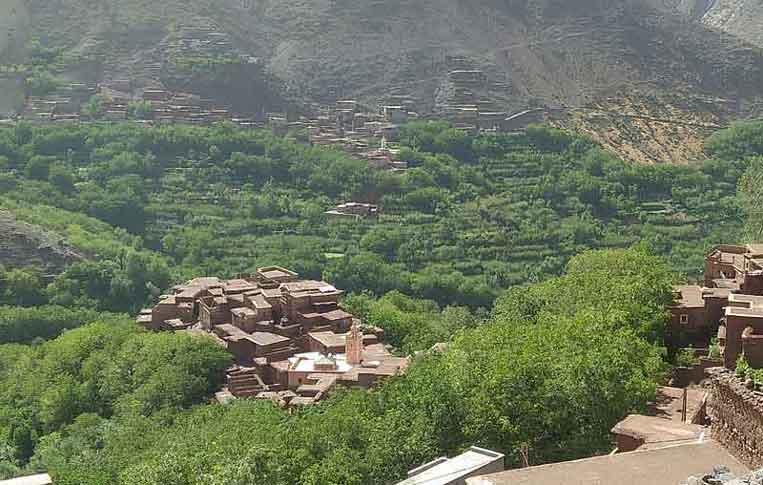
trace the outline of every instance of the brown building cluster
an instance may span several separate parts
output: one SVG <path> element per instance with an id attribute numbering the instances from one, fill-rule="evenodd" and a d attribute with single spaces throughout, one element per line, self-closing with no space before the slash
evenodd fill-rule
<path id="1" fill-rule="evenodd" d="M 405 104 L 393 105 L 383 105 L 376 111 L 365 108 L 355 100 L 340 100 L 330 107 L 321 107 L 317 109 L 317 115 L 310 118 L 302 118 L 291 123 L 268 121 L 271 127 L 277 134 L 279 127 L 283 132 L 285 124 L 290 129 L 299 129 L 306 130 L 311 144 L 337 147 L 359 158 L 367 161 L 374 168 L 393 171 L 401 171 L 408 168 L 407 163 L 398 158 L 398 150 L 388 148 L 387 143 L 396 140 L 399 126 L 412 119 L 417 119 L 418 115 L 414 112 L 412 102 L 403 95 L 391 98 L 399 102 L 405 101 Z"/>
<path id="2" fill-rule="evenodd" d="M 375 328 L 364 334 L 359 320 L 341 308 L 339 302 L 343 292 L 326 282 L 300 279 L 296 273 L 280 267 L 259 268 L 257 273 L 230 280 L 211 277 L 196 278 L 173 288 L 173 294 L 163 296 L 156 306 L 141 312 L 137 321 L 151 330 L 203 332 L 213 337 L 236 357 L 236 365 L 228 371 L 227 388 L 217 396 L 222 400 L 231 396 L 270 399 L 284 405 L 310 404 L 322 399 L 336 384 L 372 387 L 379 379 L 397 374 L 406 368 L 408 359 L 393 356 L 380 341 L 382 330 Z"/>
<path id="3" fill-rule="evenodd" d="M 738 358 L 743 353 L 752 367 L 763 367 L 763 245 L 759 244 L 743 245 L 719 245 L 710 250 L 705 257 L 704 285 L 679 286 L 675 290 L 676 303 L 671 309 L 670 333 L 675 343 L 686 345 L 705 346 L 712 337 L 717 337 L 721 347 L 725 368 L 734 369 Z"/>

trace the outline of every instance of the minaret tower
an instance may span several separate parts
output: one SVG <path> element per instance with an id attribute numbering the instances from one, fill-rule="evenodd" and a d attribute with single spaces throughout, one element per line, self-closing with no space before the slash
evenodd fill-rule
<path id="1" fill-rule="evenodd" d="M 353 320 L 353 323 L 349 331 L 346 336 L 346 357 L 347 363 L 354 365 L 358 365 L 362 362 L 363 342 L 363 334 L 360 329 L 357 320 Z"/>

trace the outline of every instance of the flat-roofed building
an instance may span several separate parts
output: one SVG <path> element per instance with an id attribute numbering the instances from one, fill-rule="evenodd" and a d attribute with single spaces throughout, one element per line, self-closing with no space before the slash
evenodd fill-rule
<path id="1" fill-rule="evenodd" d="M 763 368 L 763 296 L 731 294 L 729 298 L 729 305 L 725 310 L 725 323 L 723 333 L 723 350 L 724 366 L 730 369 L 735 369 L 737 360 L 742 353 L 753 368 Z"/>
<path id="2" fill-rule="evenodd" d="M 442 457 L 420 466 L 410 471 L 406 480 L 398 483 L 398 485 L 465 485 L 467 478 L 504 471 L 504 454 L 473 446 L 463 453 L 452 458 Z"/>
<path id="3" fill-rule="evenodd" d="M 365 336 L 360 330 L 360 321 L 339 306 L 343 292 L 325 281 L 300 280 L 295 272 L 276 266 L 258 268 L 255 275 L 243 275 L 231 280 L 208 277 L 195 278 L 173 288 L 174 294 L 164 295 L 153 309 L 141 311 L 137 321 L 152 330 L 203 332 L 209 333 L 235 356 L 236 366 L 228 372 L 228 389 L 221 392 L 244 397 L 258 397 L 260 393 L 276 393 L 279 403 L 292 401 L 278 392 L 296 392 L 298 397 L 314 402 L 326 396 L 326 387 L 339 383 L 344 385 L 370 387 L 381 379 L 402 372 L 408 364 L 408 360 L 393 356 L 378 340 L 379 331 Z M 300 394 L 299 386 L 313 386 L 301 388 L 306 394 Z M 329 380 L 326 375 L 336 376 Z"/>
<path id="4" fill-rule="evenodd" d="M 749 473 L 749 469 L 716 442 L 707 440 L 698 442 L 648 450 L 600 456 L 578 460 L 542 465 L 496 473 L 467 479 L 466 485 L 630 485 L 674 485 L 682 483 L 690 476 L 704 476 L 712 466 L 725 466 L 738 475 Z"/>

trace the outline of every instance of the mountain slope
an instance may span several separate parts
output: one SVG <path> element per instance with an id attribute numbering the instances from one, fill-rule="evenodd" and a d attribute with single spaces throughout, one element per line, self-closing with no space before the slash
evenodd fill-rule
<path id="1" fill-rule="evenodd" d="M 441 113 L 450 105 L 462 103 L 451 75 L 454 70 L 480 69 L 485 75 L 469 92 L 470 103 L 479 103 L 482 111 L 516 111 L 538 105 L 584 107 L 597 106 L 610 96 L 671 93 L 684 97 L 732 99 L 702 113 L 680 108 L 672 115 L 682 122 L 712 117 L 722 124 L 735 117 L 756 114 L 763 86 L 763 55 L 754 45 L 729 33 L 712 29 L 709 17 L 725 0 L 713 6 L 709 0 L 296 0 L 170 0 L 159 3 L 146 0 L 105 0 L 96 3 L 83 0 L 27 0 L 30 34 L 49 46 L 63 47 L 67 65 L 62 78 L 107 82 L 116 79 L 132 79 L 135 89 L 156 85 L 199 92 L 252 113 L 288 108 L 296 102 L 328 104 L 339 98 L 354 98 L 371 105 L 389 100 L 392 95 L 411 96 L 419 113 Z M 662 109 L 637 100 L 647 116 Z M 705 133 L 691 133 L 697 144 Z M 216 47 L 210 51 L 198 47 L 202 44 Z M 693 156 L 678 156 L 678 160 L 689 161 Z M 697 20 L 705 15 L 708 26 Z M 635 159 L 653 159 L 650 154 Z"/>
<path id="2" fill-rule="evenodd" d="M 65 47 L 70 56 L 94 60 L 105 71 L 138 66 L 163 47 L 161 42 L 188 27 L 206 25 L 230 35 L 237 51 L 263 60 L 270 72 L 300 92 L 317 99 L 351 96 L 381 98 L 396 86 L 417 93 L 425 104 L 431 102 L 457 58 L 485 71 L 490 81 L 501 87 L 491 91 L 507 104 L 524 105 L 531 96 L 549 102 L 576 102 L 623 83 L 649 83 L 657 86 L 720 89 L 746 93 L 761 78 L 760 55 L 732 38 L 710 37 L 701 26 L 693 25 L 652 6 L 647 1 L 579 0 L 567 2 L 516 0 L 394 0 L 390 1 L 308 0 L 221 0 L 166 1 L 159 4 L 142 0 L 107 0 L 103 2 L 28 0 L 33 34 L 52 45 Z M 532 5 L 547 6 L 536 12 Z"/>
<path id="3" fill-rule="evenodd" d="M 758 46 L 763 48 L 763 3 L 751 0 L 714 0 L 702 18 L 702 23 L 706 25 L 733 35 Z"/>

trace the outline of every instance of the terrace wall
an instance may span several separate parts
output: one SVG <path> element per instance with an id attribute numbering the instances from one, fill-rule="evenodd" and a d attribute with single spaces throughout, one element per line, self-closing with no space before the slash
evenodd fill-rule
<path id="1" fill-rule="evenodd" d="M 752 470 L 763 466 L 763 393 L 747 388 L 742 380 L 736 377 L 733 372 L 721 368 L 709 371 L 712 377 L 712 388 L 710 398 L 708 402 L 708 412 L 712 423 L 711 430 L 712 438 L 717 441 Z"/>

